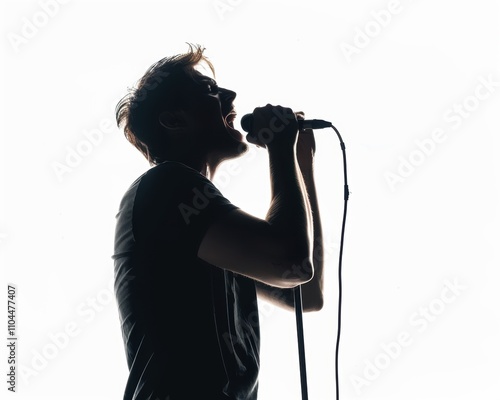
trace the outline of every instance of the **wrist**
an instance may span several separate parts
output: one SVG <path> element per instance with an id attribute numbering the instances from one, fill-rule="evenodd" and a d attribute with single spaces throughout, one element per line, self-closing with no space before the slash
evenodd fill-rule
<path id="1" fill-rule="evenodd" d="M 302 173 L 308 173 L 312 174 L 314 169 L 314 158 L 311 154 L 311 156 L 306 158 L 302 157 L 297 157 L 299 166 Z"/>
<path id="2" fill-rule="evenodd" d="M 280 146 L 274 147 L 276 146 L 270 147 L 268 145 L 268 152 L 270 160 L 280 161 L 281 162 L 293 161 L 298 163 L 298 160 L 296 154 L 295 146 Z"/>
<path id="3" fill-rule="evenodd" d="M 300 171 L 305 184 L 308 186 L 313 183 L 314 183 L 314 168 L 312 163 L 310 163 L 306 165 L 302 164 L 299 165 Z"/>

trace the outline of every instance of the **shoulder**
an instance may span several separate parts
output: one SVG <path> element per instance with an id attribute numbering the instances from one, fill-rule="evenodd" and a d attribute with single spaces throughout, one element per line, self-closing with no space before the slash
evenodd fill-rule
<path id="1" fill-rule="evenodd" d="M 215 186 L 210 180 L 194 169 L 181 163 L 175 162 L 165 162 L 149 169 L 141 178 L 137 194 L 137 199 L 139 204 L 149 206 L 157 205 L 163 208 L 167 206 L 175 205 L 180 211 L 183 216 L 185 212 L 197 214 L 202 210 L 216 208 L 222 205 L 226 206 L 230 203 Z"/>
<path id="2" fill-rule="evenodd" d="M 155 179 L 167 177 L 174 179 L 175 178 L 196 178 L 209 181 L 204 176 L 197 171 L 190 167 L 184 164 L 177 162 L 171 161 L 167 161 L 153 167 L 143 174 L 141 178 L 143 179 Z"/>
<path id="3" fill-rule="evenodd" d="M 192 188 L 198 186 L 212 185 L 211 181 L 197 171 L 188 166 L 178 162 L 172 162 L 168 161 L 153 167 L 147 171 L 139 178 L 139 192 L 152 192 L 159 194 L 164 191 L 170 192 L 175 191 L 182 191 L 186 188 Z"/>

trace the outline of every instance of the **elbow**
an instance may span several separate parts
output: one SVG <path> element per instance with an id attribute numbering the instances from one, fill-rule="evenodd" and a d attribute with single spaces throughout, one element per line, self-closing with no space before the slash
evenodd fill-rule
<path id="1" fill-rule="evenodd" d="M 307 241 L 290 240 L 290 237 L 281 237 L 278 243 L 275 247 L 275 251 L 271 263 L 273 267 L 275 283 L 274 285 L 283 289 L 291 289 L 295 287 L 306 283 L 313 279 L 314 272 L 310 248 Z"/>
<path id="2" fill-rule="evenodd" d="M 281 276 L 284 288 L 292 288 L 306 283 L 313 279 L 314 274 L 313 265 L 309 256 L 304 257 L 296 257 L 291 260 L 289 260 L 283 264 L 284 269 Z"/>
<path id="3" fill-rule="evenodd" d="M 306 304 L 303 305 L 303 311 L 306 312 L 317 312 L 322 310 L 324 303 L 324 301 L 322 297 L 321 298 L 315 299 L 314 302 L 313 302 Z"/>

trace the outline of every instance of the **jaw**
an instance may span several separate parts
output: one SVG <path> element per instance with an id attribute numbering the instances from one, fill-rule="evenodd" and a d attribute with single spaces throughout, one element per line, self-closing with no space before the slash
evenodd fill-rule
<path id="1" fill-rule="evenodd" d="M 217 169 L 222 162 L 228 160 L 237 158 L 244 154 L 248 150 L 248 146 L 245 142 L 240 142 L 233 149 L 224 151 L 220 151 L 214 152 L 208 155 L 206 159 L 207 170 L 208 172 L 207 176 L 211 181 L 214 176 Z"/>
<path id="2" fill-rule="evenodd" d="M 218 104 L 212 103 L 210 108 L 205 104 L 201 104 L 197 107 L 198 111 L 192 119 L 197 122 L 193 128 L 191 138 L 188 146 L 193 157 L 197 159 L 207 167 L 208 175 L 212 176 L 221 162 L 239 157 L 248 150 L 248 145 L 244 142 L 243 137 L 240 131 L 234 128 L 234 121 L 237 115 L 232 103 L 222 102 Z"/>
<path id="3" fill-rule="evenodd" d="M 242 155 L 248 151 L 248 145 L 243 140 L 242 134 L 232 126 L 232 123 L 227 122 L 224 118 L 224 124 L 219 131 L 220 133 L 217 137 L 218 140 L 214 141 L 211 146 L 211 150 L 207 155 L 207 162 L 210 175 L 213 176 L 220 163 L 227 160 L 236 158 Z"/>

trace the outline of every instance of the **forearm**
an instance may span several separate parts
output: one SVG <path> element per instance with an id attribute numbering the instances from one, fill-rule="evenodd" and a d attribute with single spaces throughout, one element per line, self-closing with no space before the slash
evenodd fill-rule
<path id="1" fill-rule="evenodd" d="M 290 148 L 288 152 L 286 148 L 279 152 L 270 152 L 269 156 L 271 179 L 271 194 L 272 198 L 270 207 L 266 219 L 288 242 L 296 257 L 299 255 L 302 259 L 309 260 L 312 252 L 311 248 L 312 234 L 312 218 L 309 203 L 307 197 L 306 187 L 298 165 L 294 149 Z"/>
<path id="2" fill-rule="evenodd" d="M 315 184 L 313 168 L 311 164 L 312 167 L 302 168 L 301 171 L 309 199 L 309 203 L 311 208 L 313 229 L 312 259 L 314 271 L 313 279 L 301 286 L 303 301 L 303 307 L 305 311 L 313 311 L 321 309 L 323 304 L 323 286 L 324 282 L 323 265 L 324 256 L 322 230 L 321 220 Z"/>

